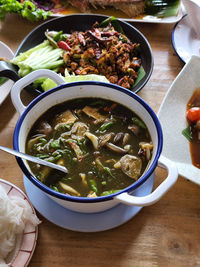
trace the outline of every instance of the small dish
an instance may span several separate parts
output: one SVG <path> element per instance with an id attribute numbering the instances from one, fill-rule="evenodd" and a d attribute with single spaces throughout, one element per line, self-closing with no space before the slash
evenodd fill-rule
<path id="1" fill-rule="evenodd" d="M 96 232 L 108 230 L 112 229 L 121 225 L 125 223 L 134 217 L 143 207 L 129 206 L 124 204 L 120 204 L 110 209 L 103 212 L 90 214 L 75 212 L 63 207 L 58 204 L 45 194 L 43 194 L 39 188 L 30 182 L 30 181 L 25 175 L 23 176 L 25 189 L 28 196 L 33 205 L 38 212 L 43 215 L 46 219 L 55 224 L 65 229 L 81 232 Z M 152 192 L 154 181 L 154 173 L 142 186 L 134 191 L 134 196 L 143 196 L 147 195 Z"/>
<path id="2" fill-rule="evenodd" d="M 199 13 L 200 11 L 200 4 L 199 0 L 182 0 L 183 3 L 185 8 L 188 15 L 189 21 L 191 26 L 195 31 L 198 37 L 199 39 L 200 37 L 200 27 L 199 29 L 200 19 Z"/>
<path id="3" fill-rule="evenodd" d="M 29 263 L 34 252 L 37 240 L 38 232 L 38 227 L 36 227 L 31 224 L 26 224 L 23 234 L 18 236 L 17 238 L 16 245 L 15 249 L 9 254 L 6 260 L 6 262 L 9 266 L 16 267 L 21 266 L 19 267 L 24 267 L 28 266 Z M 0 184 L 5 190 L 8 196 L 16 196 L 22 198 L 27 201 L 33 212 L 35 215 L 35 211 L 29 200 L 25 194 L 18 188 L 14 185 L 2 179 L 0 179 Z"/>
<path id="4" fill-rule="evenodd" d="M 158 117 L 160 121 L 163 131 L 164 146 L 163 147 L 163 155 L 176 163 L 180 175 L 189 180 L 200 185 L 200 170 L 196 167 L 192 165 L 190 153 L 189 143 L 187 139 L 182 135 L 182 130 L 187 127 L 187 122 L 185 117 L 186 111 L 186 106 L 193 93 L 196 89 L 200 88 L 200 57 L 192 56 L 188 63 L 184 67 L 172 84 L 167 93 L 162 103 L 158 112 Z"/>
<path id="5" fill-rule="evenodd" d="M 9 80 L 5 82 L 0 86 L 0 106 L 4 100 L 5 100 L 9 93 L 13 84 L 13 81 Z M 0 41 L 0 58 L 6 58 L 4 59 L 9 60 L 13 58 L 14 54 L 10 48 L 4 43 Z"/>
<path id="6" fill-rule="evenodd" d="M 191 26 L 188 15 L 185 15 L 174 27 L 172 31 L 172 44 L 175 51 L 181 60 L 185 63 L 187 63 L 190 59 L 192 55 L 200 56 L 200 39 L 197 35 L 195 31 Z"/>

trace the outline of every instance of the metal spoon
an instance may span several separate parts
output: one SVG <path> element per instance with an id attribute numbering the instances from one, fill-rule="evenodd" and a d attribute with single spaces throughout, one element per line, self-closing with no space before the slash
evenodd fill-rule
<path id="1" fill-rule="evenodd" d="M 27 154 L 25 154 L 21 152 L 19 152 L 15 150 L 2 146 L 0 146 L 0 150 L 1 150 L 16 156 L 27 160 L 32 162 L 36 163 L 50 167 L 54 169 L 56 169 L 65 173 L 68 173 L 68 170 L 64 167 L 63 166 L 52 163 L 38 158 Z"/>

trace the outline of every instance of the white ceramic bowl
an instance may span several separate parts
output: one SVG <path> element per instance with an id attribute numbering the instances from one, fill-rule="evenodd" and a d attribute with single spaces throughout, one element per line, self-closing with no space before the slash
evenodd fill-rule
<path id="1" fill-rule="evenodd" d="M 19 151 L 25 152 L 25 144 L 28 133 L 34 122 L 46 111 L 51 107 L 57 104 L 73 99 L 87 97 L 94 97 L 112 100 L 125 106 L 136 113 L 146 124 L 150 133 L 154 146 L 152 158 L 148 167 L 141 177 L 134 183 L 130 186 L 119 192 L 111 195 L 93 198 L 79 197 L 68 196 L 52 190 L 34 177 L 26 161 L 18 158 L 17 160 L 23 172 L 31 182 L 38 186 L 41 190 L 55 201 L 61 205 L 72 210 L 82 212 L 96 212 L 103 211 L 112 207 L 121 202 L 131 205 L 138 206 L 146 206 L 152 204 L 160 199 L 176 181 L 178 176 L 175 164 L 161 156 L 162 146 L 163 142 L 161 126 L 154 112 L 140 97 L 128 90 L 112 84 L 96 82 L 78 82 L 67 84 L 60 76 L 53 72 L 48 70 L 39 70 L 31 73 L 18 81 L 13 87 L 11 91 L 11 95 L 14 106 L 21 115 L 17 123 L 14 134 L 14 148 Z M 36 98 L 26 107 L 22 104 L 20 97 L 20 93 L 23 88 L 39 77 L 48 77 L 54 80 L 59 86 L 44 93 Z M 129 195 L 153 174 L 157 164 L 164 166 L 168 171 L 168 176 L 160 186 L 153 192 L 149 195 L 144 197 L 137 197 Z"/>
<path id="2" fill-rule="evenodd" d="M 200 26 L 199 28 L 200 20 L 200 15 L 199 17 L 200 9 L 200 1 L 198 0 L 182 0 L 183 3 L 185 8 L 188 15 L 191 26 L 191 28 L 193 28 L 196 33 L 198 37 L 199 39 L 200 37 Z"/>
<path id="3" fill-rule="evenodd" d="M 163 130 L 164 142 L 162 154 L 169 159 L 176 163 L 177 168 L 180 175 L 185 178 L 195 183 L 200 185 L 200 170 L 192 164 L 189 142 L 183 135 L 182 132 L 188 125 L 186 118 L 186 110 L 187 104 L 195 90 L 200 89 L 200 57 L 195 56 L 193 55 L 189 61 L 185 65 L 181 71 L 173 82 L 164 98 L 159 110 L 158 115 Z"/>
<path id="4" fill-rule="evenodd" d="M 14 81 L 8 80 L 1 85 L 0 86 L 0 106 L 6 98 L 10 92 L 11 88 L 13 84 L 13 82 Z M 14 54 L 10 48 L 4 43 L 0 41 L 0 58 L 3 58 L 7 60 L 11 60 L 13 58 Z M 0 70 L 1 72 L 1 67 Z"/>

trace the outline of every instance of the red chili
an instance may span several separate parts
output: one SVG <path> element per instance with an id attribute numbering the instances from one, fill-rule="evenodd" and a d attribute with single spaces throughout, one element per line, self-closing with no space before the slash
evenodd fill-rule
<path id="1" fill-rule="evenodd" d="M 71 51 L 71 49 L 69 45 L 64 41 L 59 41 L 58 43 L 58 47 L 62 49 L 67 51 Z"/>
<path id="2" fill-rule="evenodd" d="M 118 105 L 115 103 L 113 104 L 109 107 L 104 107 L 104 111 L 110 112 Z"/>

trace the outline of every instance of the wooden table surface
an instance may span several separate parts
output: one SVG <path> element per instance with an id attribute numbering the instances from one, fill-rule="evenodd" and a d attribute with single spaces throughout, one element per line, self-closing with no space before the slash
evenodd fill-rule
<path id="1" fill-rule="evenodd" d="M 197 185 L 179 176 L 177 183 L 159 202 L 151 206 L 143 208 L 136 216 L 126 223 L 114 229 L 102 232 L 94 233 L 85 233 L 75 232 L 61 228 L 53 224 L 37 213 L 42 222 L 39 226 L 39 231 L 37 245 L 33 256 L 29 265 L 31 267 L 38 266 L 42 267 L 75 266 L 121 266 L 125 267 L 142 266 L 200 266 L 200 187 Z M 157 112 L 165 94 L 173 81 L 184 65 L 173 50 L 171 39 L 171 34 L 174 24 L 147 24 L 137 23 L 133 24 L 146 36 L 152 48 L 154 57 L 154 68 L 153 73 L 150 79 L 143 89 L 138 94 Z M 11 15 L 6 18 L 5 23 L 1 23 L 0 40 L 4 42 L 15 52 L 22 39 L 39 23 L 31 23 L 15 15 Z M 9 96 L 0 107 L 0 144 L 12 148 L 12 138 L 14 129 L 18 116 L 12 104 Z M 0 154 L 0 177 L 13 183 L 24 191 L 22 176 L 22 172 L 18 166 L 14 157 L 1 151 Z M 155 174 L 155 188 L 166 176 L 166 172 L 160 168 L 157 168 Z"/>

